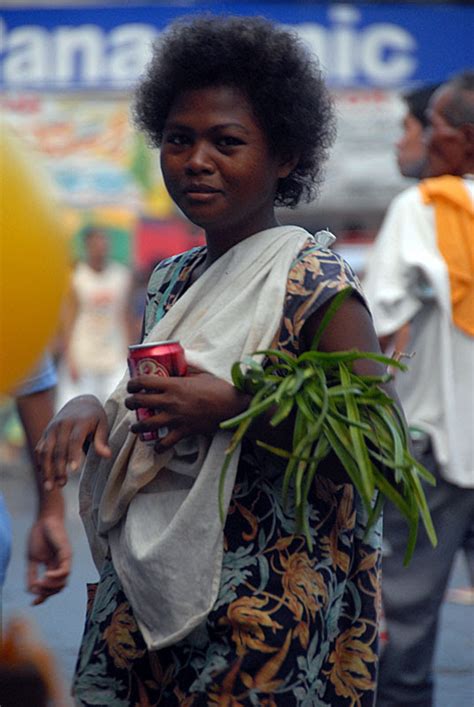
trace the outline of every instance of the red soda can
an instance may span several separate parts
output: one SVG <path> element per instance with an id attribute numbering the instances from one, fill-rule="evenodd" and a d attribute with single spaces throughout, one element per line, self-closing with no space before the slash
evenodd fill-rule
<path id="1" fill-rule="evenodd" d="M 187 365 L 182 347 L 178 341 L 170 340 L 171 341 L 154 342 L 129 346 L 128 366 L 131 378 L 141 375 L 154 375 L 166 377 L 173 376 L 185 376 L 187 371 Z M 168 432 L 164 427 L 159 430 L 140 433 L 139 438 L 145 442 L 154 443 Z M 154 411 L 148 408 L 138 408 L 136 412 L 137 420 L 142 421 L 155 415 Z"/>

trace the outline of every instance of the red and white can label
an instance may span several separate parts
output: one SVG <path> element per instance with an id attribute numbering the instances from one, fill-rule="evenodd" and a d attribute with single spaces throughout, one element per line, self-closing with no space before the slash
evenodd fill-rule
<path id="1" fill-rule="evenodd" d="M 163 377 L 169 377 L 169 373 L 168 369 L 154 358 L 144 358 L 137 360 L 136 365 L 137 373 L 140 375 L 155 375 Z"/>

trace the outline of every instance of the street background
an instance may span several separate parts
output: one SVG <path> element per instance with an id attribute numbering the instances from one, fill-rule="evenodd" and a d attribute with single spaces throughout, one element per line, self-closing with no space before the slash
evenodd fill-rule
<path id="1" fill-rule="evenodd" d="M 130 104 L 133 88 L 149 58 L 151 43 L 171 20 L 188 13 L 213 12 L 240 15 L 261 15 L 294 29 L 319 59 L 323 72 L 334 95 L 338 119 L 338 139 L 332 151 L 319 200 L 294 210 L 281 210 L 281 222 L 291 222 L 313 231 L 329 227 L 338 237 L 337 245 L 359 273 L 363 272 L 363 255 L 375 236 L 390 200 L 410 183 L 398 174 L 393 143 L 399 138 L 404 107 L 400 93 L 418 85 L 439 82 L 474 65 L 474 7 L 472 2 L 333 2 L 269 0 L 198 0 L 138 2 L 71 0 L 4 0 L 0 26 L 0 111 L 50 173 L 72 241 L 72 259 L 80 257 L 81 234 L 89 224 L 104 226 L 111 236 L 112 256 L 145 273 L 156 261 L 202 242 L 202 235 L 177 213 L 163 185 L 157 156 L 131 126 Z"/>

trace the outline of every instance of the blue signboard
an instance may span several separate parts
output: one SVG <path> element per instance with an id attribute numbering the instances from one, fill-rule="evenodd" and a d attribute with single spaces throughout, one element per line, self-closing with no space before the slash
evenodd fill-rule
<path id="1" fill-rule="evenodd" d="M 0 18 L 0 90 L 89 90 L 126 89 L 133 86 L 150 56 L 150 44 L 170 21 L 184 14 L 207 12 L 244 15 L 261 15 L 295 28 L 320 58 L 330 84 L 334 87 L 365 87 L 398 88 L 420 83 L 441 81 L 462 69 L 474 67 L 474 7 L 466 5 L 373 5 L 353 4 L 321 5 L 286 3 L 212 3 L 178 7 L 171 5 L 4 9 Z"/>

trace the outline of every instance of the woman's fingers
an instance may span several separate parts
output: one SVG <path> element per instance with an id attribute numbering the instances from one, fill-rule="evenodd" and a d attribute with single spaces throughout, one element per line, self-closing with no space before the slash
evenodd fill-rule
<path id="1" fill-rule="evenodd" d="M 146 418 L 131 425 L 130 430 L 134 433 L 140 433 L 154 431 L 165 428 L 170 429 L 175 426 L 174 422 L 169 414 L 160 411 L 151 417 Z"/>
<path id="2" fill-rule="evenodd" d="M 74 434 L 74 429 L 71 424 L 63 424 L 58 427 L 56 435 L 56 442 L 51 456 L 52 460 L 52 469 L 57 485 L 64 486 L 67 480 L 67 470 L 69 461 L 69 447 L 71 438 Z"/>
<path id="3" fill-rule="evenodd" d="M 108 459 L 111 455 L 112 451 L 108 443 L 108 425 L 105 416 L 100 419 L 95 432 L 94 439 L 94 448 L 98 455 Z"/>
<path id="4" fill-rule="evenodd" d="M 66 457 L 66 470 L 73 472 L 78 470 L 81 464 L 83 457 L 83 448 L 89 433 L 89 430 L 83 426 L 76 425 L 72 429 L 69 436 Z"/>
<path id="5" fill-rule="evenodd" d="M 55 484 L 62 486 L 66 483 L 68 471 L 77 471 L 83 459 L 83 449 L 87 439 L 92 436 L 98 454 L 106 457 L 112 455 L 108 442 L 108 427 L 106 414 L 98 399 L 90 395 L 84 395 L 73 399 L 64 406 L 46 428 L 35 450 L 35 458 L 43 476 L 43 483 L 46 490 L 52 490 Z"/>
<path id="6" fill-rule="evenodd" d="M 67 482 L 67 474 L 78 470 L 83 460 L 83 447 L 89 435 L 93 435 L 93 441 L 96 452 L 103 457 L 110 457 L 112 452 L 108 444 L 108 427 L 105 414 L 100 417 L 77 420 L 70 419 L 57 422 L 55 426 L 46 430 L 35 451 L 36 460 L 42 472 L 44 488 L 51 491 L 55 484 L 62 486 Z"/>
<path id="7" fill-rule="evenodd" d="M 154 448 L 155 452 L 162 453 L 173 447 L 182 439 L 184 435 L 180 430 L 176 429 L 167 429 L 167 434 L 161 436 L 159 440 L 155 443 Z"/>
<path id="8" fill-rule="evenodd" d="M 53 455 L 56 439 L 55 433 L 52 429 L 49 433 L 47 428 L 35 450 L 35 455 L 37 463 L 42 472 L 44 487 L 45 485 L 46 490 L 51 490 L 54 486 L 54 481 L 55 475 L 54 470 Z"/>
<path id="9" fill-rule="evenodd" d="M 131 410 L 136 410 L 140 408 L 149 408 L 153 409 L 165 407 L 170 402 L 165 400 L 163 395 L 159 396 L 152 393 L 140 393 L 127 397 L 125 400 L 125 406 Z"/>
<path id="10" fill-rule="evenodd" d="M 127 389 L 129 393 L 138 393 L 146 391 L 159 394 L 164 392 L 173 386 L 173 378 L 169 377 L 153 375 L 143 375 L 130 379 L 127 384 Z"/>

